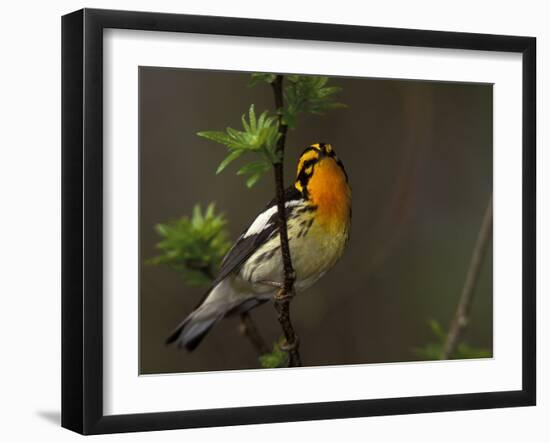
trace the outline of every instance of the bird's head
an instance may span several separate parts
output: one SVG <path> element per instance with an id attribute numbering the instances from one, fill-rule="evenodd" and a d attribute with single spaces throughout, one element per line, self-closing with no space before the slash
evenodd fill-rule
<path id="1" fill-rule="evenodd" d="M 347 188 L 348 178 L 344 166 L 340 159 L 338 158 L 331 144 L 324 143 L 317 143 L 311 145 L 304 150 L 301 155 L 298 162 L 295 186 L 305 197 L 309 197 L 313 194 L 324 189 L 338 187 L 345 184 Z"/>

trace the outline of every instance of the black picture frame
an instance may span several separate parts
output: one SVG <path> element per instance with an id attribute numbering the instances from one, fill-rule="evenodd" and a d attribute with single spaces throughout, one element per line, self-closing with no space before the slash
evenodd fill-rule
<path id="1" fill-rule="evenodd" d="M 370 27 L 157 13 L 83 9 L 64 16 L 62 20 L 62 426 L 83 434 L 93 434 L 326 419 L 535 405 L 536 397 L 536 132 L 536 38 L 525 37 Z M 308 40 L 509 52 L 522 54 L 523 77 L 522 118 L 523 181 L 522 334 L 522 390 L 512 391 L 330 402 L 118 415 L 105 415 L 103 411 L 103 313 L 102 285 L 103 253 L 103 30 L 108 28 Z"/>

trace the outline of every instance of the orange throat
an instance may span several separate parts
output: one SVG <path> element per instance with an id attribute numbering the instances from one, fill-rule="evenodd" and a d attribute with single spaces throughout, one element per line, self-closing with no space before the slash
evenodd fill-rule
<path id="1" fill-rule="evenodd" d="M 321 226 L 332 232 L 337 232 L 346 229 L 350 222 L 351 208 L 351 190 L 347 182 L 345 174 L 338 164 L 331 158 L 324 158 L 315 165 L 315 171 L 308 183 L 307 188 L 310 200 L 313 205 L 317 206 L 316 219 Z"/>

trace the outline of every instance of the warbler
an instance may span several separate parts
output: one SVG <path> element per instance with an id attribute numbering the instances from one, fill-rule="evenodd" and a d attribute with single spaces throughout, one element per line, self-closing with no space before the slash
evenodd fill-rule
<path id="1" fill-rule="evenodd" d="M 349 237 L 351 217 L 351 191 L 344 166 L 330 144 L 318 143 L 306 148 L 299 158 L 295 183 L 285 190 L 285 204 L 290 254 L 296 277 L 294 289 L 298 293 L 308 288 L 323 276 L 342 256 Z M 271 299 L 284 281 L 284 275 L 276 199 L 273 199 L 241 235 L 223 259 L 217 278 L 194 311 L 190 313 L 168 338 L 167 343 L 176 343 L 190 351 L 194 350 L 212 327 L 224 317 L 245 312 Z"/>

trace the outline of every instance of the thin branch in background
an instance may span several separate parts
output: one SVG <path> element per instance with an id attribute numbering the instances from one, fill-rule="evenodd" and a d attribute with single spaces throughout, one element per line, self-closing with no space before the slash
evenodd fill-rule
<path id="1" fill-rule="evenodd" d="M 240 322 L 239 329 L 242 335 L 246 337 L 250 342 L 256 351 L 259 356 L 266 354 L 270 352 L 270 350 L 260 333 L 253 320 L 249 312 L 243 312 L 240 316 Z"/>
<path id="2" fill-rule="evenodd" d="M 249 312 L 243 312 L 240 316 L 239 332 L 248 339 L 259 356 L 269 353 L 270 350 L 258 329 Z M 215 280 L 215 276 L 211 269 L 203 267 L 196 269 L 202 273 L 213 282 Z"/>
<path id="3" fill-rule="evenodd" d="M 442 354 L 442 359 L 447 359 L 454 354 L 469 320 L 469 315 L 476 285 L 478 280 L 485 255 L 492 236 L 493 216 L 493 210 L 492 195 L 491 193 L 481 226 L 473 252 L 470 264 L 455 315 L 450 327 Z"/>
<path id="4" fill-rule="evenodd" d="M 294 294 L 294 288 L 295 274 L 292 263 L 289 246 L 286 218 L 284 195 L 284 186 L 283 163 L 286 137 L 288 126 L 284 124 L 281 112 L 283 105 L 283 76 L 278 74 L 272 84 L 279 122 L 279 130 L 280 136 L 277 142 L 277 150 L 280 156 L 280 160 L 274 164 L 274 173 L 280 237 L 282 258 L 284 269 L 284 279 L 283 286 L 277 293 L 275 297 L 275 305 L 278 315 L 278 319 L 284 334 L 286 342 L 281 348 L 289 352 L 289 366 L 294 367 L 301 366 L 301 358 L 299 352 L 299 342 L 290 319 L 290 301 Z"/>

